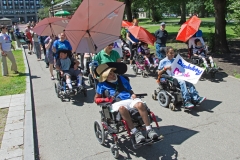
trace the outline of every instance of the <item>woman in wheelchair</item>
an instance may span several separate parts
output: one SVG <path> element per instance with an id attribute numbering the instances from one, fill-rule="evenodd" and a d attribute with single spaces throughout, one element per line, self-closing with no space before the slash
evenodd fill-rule
<path id="1" fill-rule="evenodd" d="M 209 68 L 208 64 L 206 59 L 209 59 L 210 63 L 210 67 L 214 68 L 213 67 L 215 66 L 213 60 L 214 59 L 210 56 L 207 57 L 206 54 L 207 51 L 205 47 L 201 42 L 200 39 L 196 38 L 198 39 L 195 39 L 195 48 L 193 48 L 193 55 L 198 57 L 203 60 L 204 66 L 206 67 L 207 71 L 208 72 L 209 72 L 211 68 Z"/>
<path id="2" fill-rule="evenodd" d="M 189 109 L 194 107 L 194 104 L 199 104 L 203 102 L 206 98 L 205 97 L 201 97 L 199 96 L 197 91 L 192 83 L 187 82 L 183 80 L 177 79 L 178 82 L 180 86 L 180 88 L 184 102 L 183 103 L 184 108 L 189 108 Z M 158 69 L 159 69 L 158 74 L 160 78 L 162 74 L 168 72 L 166 71 L 171 70 L 171 64 L 173 63 L 174 59 L 174 49 L 171 47 L 167 47 L 167 53 L 165 58 L 160 61 Z M 160 80 L 157 81 L 160 82 Z"/>
<path id="3" fill-rule="evenodd" d="M 145 142 L 145 138 L 141 132 L 135 128 L 129 113 L 129 109 L 134 108 L 136 108 L 141 116 L 145 125 L 146 125 L 147 134 L 146 138 L 153 140 L 158 139 L 158 136 L 156 132 L 151 128 L 147 110 L 140 98 L 137 98 L 132 89 L 129 82 L 124 76 L 120 76 L 113 72 L 117 70 L 118 69 L 108 65 L 108 62 L 107 64 L 103 64 L 98 66 L 96 69 L 96 73 L 100 76 L 99 79 L 99 84 L 98 82 L 95 98 L 95 103 L 99 104 L 100 103 L 107 102 L 112 103 L 111 108 L 112 111 L 118 111 L 121 115 L 121 116 L 127 123 L 127 124 L 131 131 L 134 135 L 136 143 L 138 143 Z M 109 98 L 102 98 L 103 93 L 107 90 L 109 91 Z M 122 68 L 118 63 L 118 68 Z M 120 64 L 127 65 L 123 63 L 122 63 Z"/>
<path id="4" fill-rule="evenodd" d="M 80 70 L 78 70 L 79 65 L 79 61 L 78 61 L 73 58 L 69 58 L 66 50 L 60 50 L 59 53 L 59 58 L 56 63 L 56 70 L 60 72 L 60 74 L 63 78 L 63 75 L 66 79 L 67 86 L 69 87 L 70 94 L 73 95 L 75 94 L 73 90 L 72 89 L 71 76 L 73 76 L 77 77 L 77 84 L 80 90 L 85 88 L 82 85 L 82 74 Z"/>

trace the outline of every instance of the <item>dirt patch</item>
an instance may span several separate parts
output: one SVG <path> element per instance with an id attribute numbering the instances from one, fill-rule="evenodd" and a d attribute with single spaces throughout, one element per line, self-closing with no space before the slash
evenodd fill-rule
<path id="1" fill-rule="evenodd" d="M 0 109 L 0 147 L 1 145 L 3 136 L 6 123 L 7 116 L 8 112 L 8 108 L 4 108 L 6 109 Z"/>

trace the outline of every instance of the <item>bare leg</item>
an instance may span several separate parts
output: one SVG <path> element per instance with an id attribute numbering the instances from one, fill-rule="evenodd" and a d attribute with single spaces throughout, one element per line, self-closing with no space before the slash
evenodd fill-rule
<path id="1" fill-rule="evenodd" d="M 53 74 L 53 64 L 49 64 L 49 70 L 52 77 L 54 77 Z"/>
<path id="2" fill-rule="evenodd" d="M 134 107 L 137 108 L 146 126 L 149 126 L 150 124 L 147 111 L 142 102 L 138 102 L 137 105 L 136 103 Z"/>
<path id="3" fill-rule="evenodd" d="M 119 109 L 119 111 L 123 119 L 127 122 L 129 129 L 133 129 L 134 127 L 133 123 L 130 116 L 129 111 L 123 106 L 122 105 Z"/>

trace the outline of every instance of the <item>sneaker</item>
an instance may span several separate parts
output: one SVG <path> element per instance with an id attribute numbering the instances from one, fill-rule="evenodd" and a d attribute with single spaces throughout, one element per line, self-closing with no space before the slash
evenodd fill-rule
<path id="1" fill-rule="evenodd" d="M 133 69 L 133 65 L 131 64 L 130 63 L 130 68 Z"/>
<path id="2" fill-rule="evenodd" d="M 145 138 L 140 131 L 138 131 L 133 135 L 135 135 L 135 139 L 136 143 L 140 143 L 145 141 Z"/>
<path id="3" fill-rule="evenodd" d="M 194 105 L 193 104 L 189 102 L 185 102 L 184 107 L 185 108 L 189 108 L 189 109 L 194 107 Z"/>
<path id="4" fill-rule="evenodd" d="M 148 130 L 147 129 L 147 134 L 148 138 L 150 138 L 152 140 L 156 140 L 158 138 L 158 134 L 152 129 Z"/>
<path id="5" fill-rule="evenodd" d="M 55 80 L 56 79 L 52 76 L 51 75 L 51 80 Z"/>
<path id="6" fill-rule="evenodd" d="M 198 106 L 200 104 L 205 100 L 206 100 L 206 97 L 199 97 L 197 101 Z"/>
<path id="7" fill-rule="evenodd" d="M 49 68 L 49 66 L 50 65 L 46 64 L 46 68 Z"/>

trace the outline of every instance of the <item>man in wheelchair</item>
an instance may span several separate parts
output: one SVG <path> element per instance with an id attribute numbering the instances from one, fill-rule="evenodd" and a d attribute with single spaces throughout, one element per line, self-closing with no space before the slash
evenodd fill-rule
<path id="1" fill-rule="evenodd" d="M 136 96 L 132 90 L 132 88 L 128 80 L 123 76 L 118 75 L 113 71 L 117 72 L 116 70 L 123 68 L 121 65 L 127 65 L 123 63 L 116 65 L 117 68 L 111 67 L 107 64 L 103 64 L 99 65 L 96 69 L 96 73 L 100 76 L 99 79 L 99 84 L 98 82 L 95 98 L 95 103 L 100 104 L 98 103 L 108 102 L 112 103 L 111 108 L 112 111 L 118 111 L 121 115 L 122 119 L 124 119 L 127 123 L 131 131 L 134 135 L 137 144 L 138 143 L 145 142 L 145 138 L 141 132 L 135 128 L 129 113 L 129 109 L 134 108 L 136 108 L 141 116 L 145 125 L 146 125 L 147 134 L 146 138 L 153 140 L 158 139 L 158 134 L 151 128 L 147 110 L 140 98 L 136 98 Z M 107 89 L 109 93 L 109 98 L 102 98 L 102 96 Z"/>
<path id="2" fill-rule="evenodd" d="M 194 104 L 199 104 L 203 102 L 206 98 L 205 97 L 201 97 L 199 96 L 197 91 L 192 83 L 184 81 L 184 80 L 177 79 L 178 82 L 180 86 L 180 88 L 184 102 L 183 103 L 184 108 L 188 108 L 189 109 L 194 107 Z M 167 47 L 167 51 L 166 58 L 165 58 L 160 61 L 158 69 L 159 69 L 158 73 L 159 77 L 161 77 L 160 75 L 167 72 L 167 70 L 171 70 L 171 64 L 173 63 L 174 59 L 174 49 L 171 47 Z"/>
<path id="3" fill-rule="evenodd" d="M 85 89 L 84 88 L 85 86 L 81 84 L 83 84 L 82 79 L 82 75 L 81 70 L 78 70 L 80 62 L 75 59 L 71 57 L 70 59 L 68 56 L 68 51 L 66 50 L 60 50 L 59 53 L 59 58 L 56 63 L 56 70 L 60 72 L 61 77 L 65 77 L 67 85 L 69 89 L 70 93 L 70 95 L 74 95 L 75 94 L 72 88 L 73 88 L 72 86 L 71 77 L 74 76 L 77 78 L 77 85 L 79 90 Z"/>

